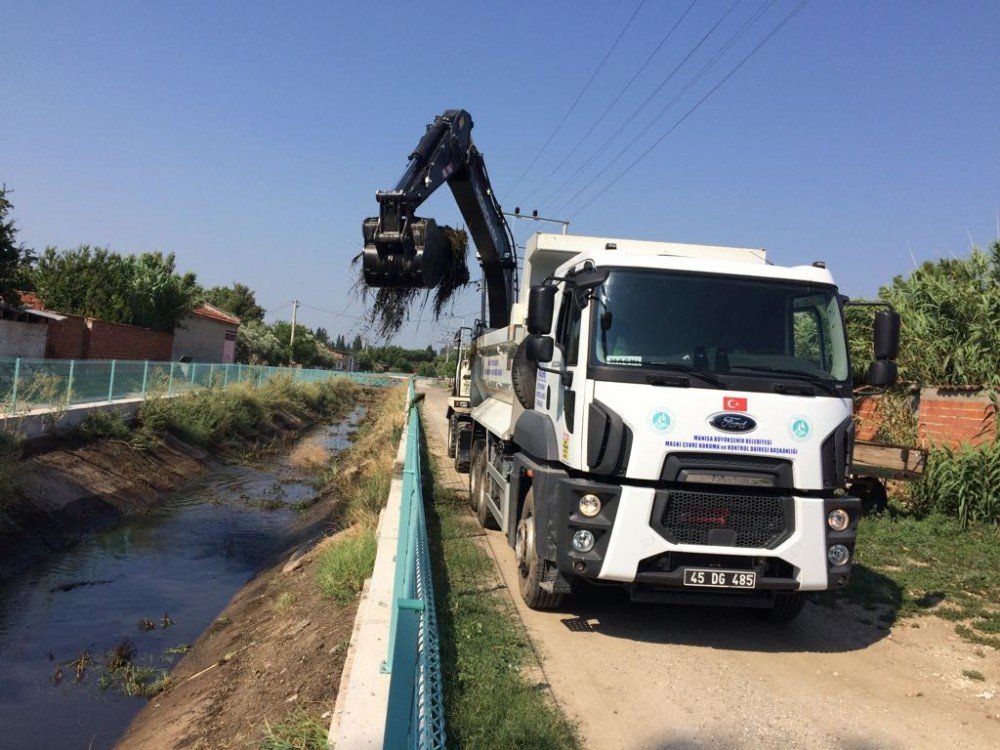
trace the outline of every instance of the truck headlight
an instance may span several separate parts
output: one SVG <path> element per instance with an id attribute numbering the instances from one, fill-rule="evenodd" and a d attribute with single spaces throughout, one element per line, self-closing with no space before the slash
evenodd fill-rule
<path id="1" fill-rule="evenodd" d="M 581 514 L 589 518 L 593 518 L 599 514 L 602 507 L 600 498 L 592 494 L 586 494 L 581 497 L 578 504 L 579 510 Z"/>
<path id="2" fill-rule="evenodd" d="M 850 516 L 848 512 L 842 509 L 836 509 L 829 512 L 827 520 L 830 528 L 835 531 L 843 531 L 850 525 Z"/>
<path id="3" fill-rule="evenodd" d="M 832 566 L 837 567 L 845 565 L 850 560 L 850 552 L 846 546 L 842 544 L 835 544 L 828 549 L 828 560 Z"/>
<path id="4" fill-rule="evenodd" d="M 572 537 L 572 546 L 575 551 L 583 553 L 589 552 L 594 546 L 595 540 L 594 535 L 589 530 L 577 530 Z"/>

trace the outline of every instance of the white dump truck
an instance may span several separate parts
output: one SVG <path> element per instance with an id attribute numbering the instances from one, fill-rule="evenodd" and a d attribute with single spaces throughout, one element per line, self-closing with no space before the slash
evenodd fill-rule
<path id="1" fill-rule="evenodd" d="M 449 254 L 435 245 L 433 221 L 412 215 L 430 189 L 449 182 L 478 248 L 489 311 L 472 345 L 470 497 L 481 524 L 500 528 L 516 551 L 521 596 L 531 608 L 551 608 L 583 583 L 622 585 L 634 600 L 747 606 L 776 622 L 795 618 L 808 594 L 827 600 L 849 581 L 861 502 L 845 492 L 853 448 L 852 379 L 841 295 L 824 263 L 782 268 L 768 263 L 765 250 L 540 233 L 528 240 L 520 293 L 516 295 L 514 247 L 469 134 L 471 119 L 463 110 L 450 110 L 430 125 L 396 191 L 378 194 L 383 213 L 365 222 L 365 271 L 370 283 L 436 285 Z M 889 309 L 876 314 L 870 384 L 893 383 L 900 318 Z"/>
<path id="2" fill-rule="evenodd" d="M 471 397 L 471 362 L 462 346 L 459 332 L 459 346 L 455 373 L 452 381 L 446 416 L 448 421 L 448 456 L 454 459 L 454 468 L 460 472 L 467 472 L 469 467 L 472 432 Z"/>

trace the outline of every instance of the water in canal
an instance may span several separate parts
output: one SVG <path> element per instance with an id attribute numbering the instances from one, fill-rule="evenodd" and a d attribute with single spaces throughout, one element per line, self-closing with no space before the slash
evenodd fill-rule
<path id="1" fill-rule="evenodd" d="M 111 748 L 146 701 L 142 699 L 99 687 L 104 655 L 127 638 L 135 645 L 135 663 L 169 670 L 174 659 L 166 650 L 192 643 L 212 622 L 234 594 L 269 556 L 277 552 L 298 514 L 297 505 L 317 494 L 309 478 L 283 458 L 275 458 L 265 469 L 226 465 L 190 482 L 169 496 L 159 509 L 95 534 L 70 549 L 54 554 L 45 564 L 0 582 L 0 750 L 81 750 Z M 344 449 L 363 412 L 359 406 L 347 419 L 312 432 L 331 453 Z M 85 649 L 97 660 L 78 684 L 71 662 Z"/>

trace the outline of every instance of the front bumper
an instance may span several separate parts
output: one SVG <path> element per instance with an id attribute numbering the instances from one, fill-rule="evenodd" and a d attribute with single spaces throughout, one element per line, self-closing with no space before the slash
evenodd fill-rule
<path id="1" fill-rule="evenodd" d="M 776 537 L 769 548 L 710 544 L 687 544 L 674 542 L 661 524 L 663 489 L 605 484 L 564 476 L 546 485 L 548 543 L 542 552 L 563 575 L 630 584 L 647 588 L 698 591 L 683 584 L 683 570 L 688 567 L 744 570 L 757 572 L 756 591 L 821 591 L 843 587 L 849 581 L 861 501 L 852 497 L 831 498 L 794 496 L 788 497 L 789 532 Z M 832 532 L 826 521 L 829 510 L 840 507 L 851 513 L 851 524 L 844 532 Z M 579 497 L 588 492 L 602 498 L 602 511 L 594 518 L 584 517 L 578 510 Z M 569 541 L 578 529 L 588 529 L 595 535 L 595 547 L 587 553 L 574 552 Z M 827 560 L 827 550 L 834 543 L 844 544 L 851 552 L 851 560 L 844 566 L 832 567 Z M 705 492 L 721 492 L 717 486 Z"/>

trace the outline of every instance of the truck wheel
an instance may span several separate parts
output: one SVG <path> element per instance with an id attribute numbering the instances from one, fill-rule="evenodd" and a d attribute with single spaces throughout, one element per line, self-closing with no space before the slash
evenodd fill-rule
<path id="1" fill-rule="evenodd" d="M 484 529 L 495 529 L 499 528 L 490 509 L 486 500 L 489 486 L 491 481 L 487 469 L 487 452 L 484 447 L 477 455 L 473 468 L 474 473 L 478 468 L 478 479 L 474 483 L 475 490 L 472 499 L 473 506 L 479 523 Z"/>
<path id="2" fill-rule="evenodd" d="M 538 558 L 535 542 L 535 532 L 533 490 L 529 488 L 522 510 L 516 533 L 515 550 L 518 570 L 519 592 L 526 605 L 531 609 L 540 610 L 554 609 L 561 604 L 562 594 L 545 592 L 541 587 L 543 571 L 543 561 Z"/>
<path id="3" fill-rule="evenodd" d="M 467 451 L 464 461 L 461 456 L 459 449 L 459 444 L 463 430 L 460 429 L 456 431 L 453 442 L 454 458 L 454 468 L 459 473 L 465 473 L 469 471 L 469 466 L 468 453 Z"/>
<path id="4" fill-rule="evenodd" d="M 758 616 L 770 623 L 787 623 L 795 619 L 801 612 L 805 604 L 805 600 L 801 593 L 777 593 L 771 609 L 757 610 Z"/>
<path id="5" fill-rule="evenodd" d="M 885 485 L 877 477 L 861 477 L 852 482 L 847 490 L 861 499 L 862 515 L 866 516 L 883 513 L 887 509 L 888 497 Z"/>
<path id="6" fill-rule="evenodd" d="M 452 416 L 448 421 L 447 456 L 453 458 L 455 457 L 455 420 Z"/>
<path id="7" fill-rule="evenodd" d="M 477 501 L 479 494 L 485 468 L 485 447 L 481 441 L 475 441 L 470 448 L 470 466 L 469 503 L 471 508 L 474 512 L 478 512 L 478 508 Z"/>

